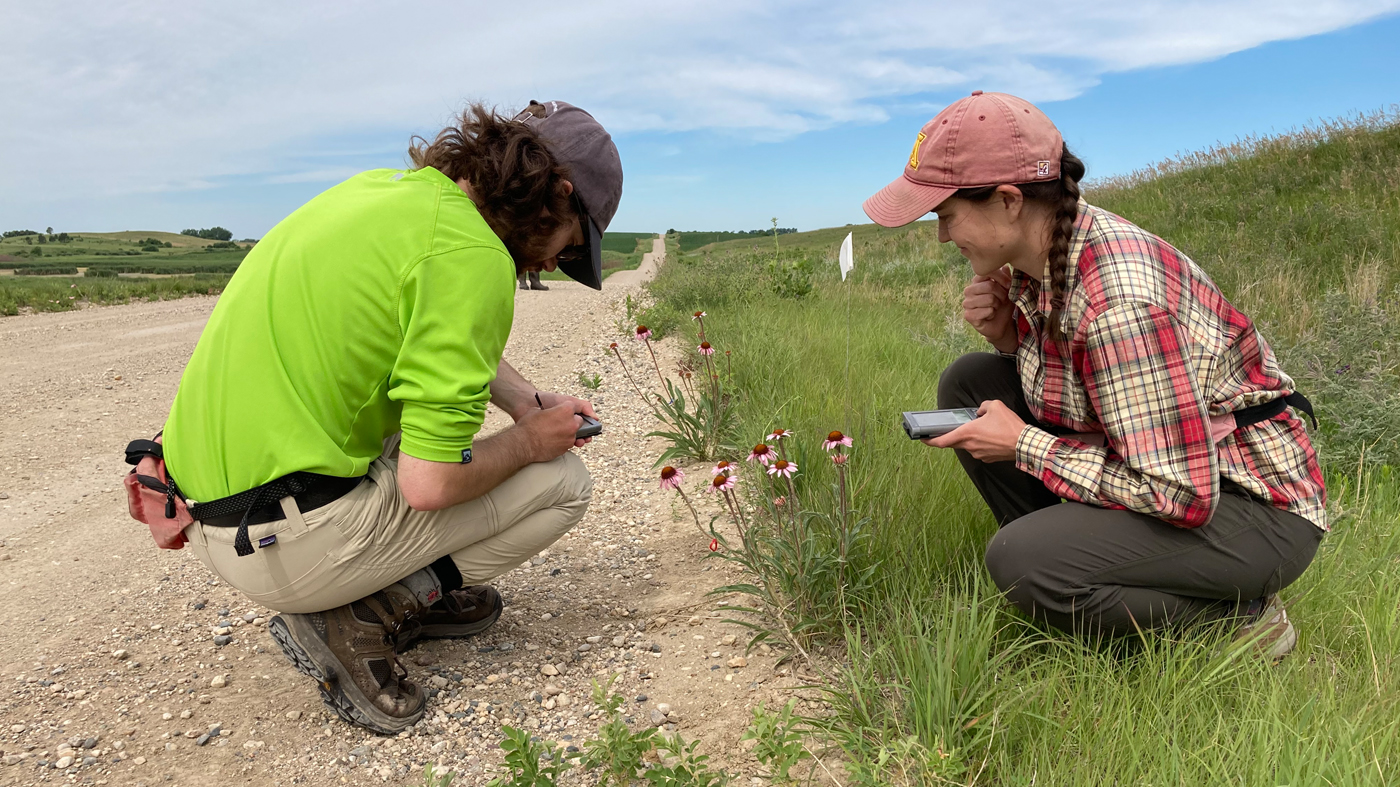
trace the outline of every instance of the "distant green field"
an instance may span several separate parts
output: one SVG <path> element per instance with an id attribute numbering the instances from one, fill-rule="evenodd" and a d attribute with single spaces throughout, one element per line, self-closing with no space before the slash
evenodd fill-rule
<path id="1" fill-rule="evenodd" d="M 649 240 L 655 237 L 655 233 L 604 232 L 602 247 L 605 251 L 613 251 L 625 254 L 630 254 L 637 250 L 640 242 L 647 241 L 647 250 L 649 250 Z"/>
<path id="2" fill-rule="evenodd" d="M 770 230 L 754 230 L 737 232 L 727 231 L 700 232 L 682 231 L 675 233 L 679 239 L 679 248 L 682 253 L 687 253 L 708 245 L 732 241 L 752 245 L 766 241 L 771 245 L 774 236 Z M 778 228 L 778 235 L 780 239 L 796 234 L 785 228 Z"/>

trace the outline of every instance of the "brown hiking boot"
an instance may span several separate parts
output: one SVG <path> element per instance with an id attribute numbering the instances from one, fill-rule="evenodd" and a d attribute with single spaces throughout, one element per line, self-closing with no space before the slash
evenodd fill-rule
<path id="1" fill-rule="evenodd" d="M 353 603 L 320 613 L 275 615 L 269 622 L 269 631 L 296 668 L 319 682 L 323 702 L 343 719 L 382 734 L 395 734 L 415 724 L 424 714 L 426 697 L 416 685 L 406 680 L 407 674 L 395 657 L 396 642 L 418 626 L 417 614 L 422 608 L 406 587 L 396 584 Z"/>
<path id="2" fill-rule="evenodd" d="M 489 585 L 478 585 L 448 592 L 420 616 L 421 626 L 417 626 L 405 636 L 400 638 L 399 653 L 413 646 L 419 638 L 467 638 L 485 631 L 499 619 L 503 608 L 503 601 L 499 592 Z"/>
<path id="3" fill-rule="evenodd" d="M 1241 625 L 1234 638 L 1235 643 L 1246 643 L 1262 654 L 1277 662 L 1293 651 L 1297 641 L 1297 634 L 1277 594 L 1269 597 L 1258 615 Z"/>

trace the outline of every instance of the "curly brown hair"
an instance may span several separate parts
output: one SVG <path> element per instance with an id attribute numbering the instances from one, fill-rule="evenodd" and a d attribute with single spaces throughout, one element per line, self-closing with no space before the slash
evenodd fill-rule
<path id="1" fill-rule="evenodd" d="M 535 130 L 522 123 L 501 116 L 481 104 L 471 103 L 462 113 L 455 124 L 442 129 L 431 142 L 414 135 L 408 154 L 414 168 L 433 167 L 454 181 L 465 180 L 485 221 L 506 247 L 518 265 L 538 259 L 551 234 L 577 214 L 571 195 L 565 191 L 564 182 L 571 178 L 567 169 L 556 159 Z M 533 103 L 526 111 L 539 116 L 544 109 Z"/>
<path id="2" fill-rule="evenodd" d="M 1052 339 L 1059 341 L 1064 339 L 1061 325 L 1067 277 L 1068 255 L 1081 192 L 1079 184 L 1086 172 L 1085 164 L 1064 145 L 1060 164 L 1061 177 L 1054 180 L 1015 184 L 1027 202 L 1048 207 L 1053 213 L 1048 260 L 1048 268 L 1051 284 L 1051 313 L 1048 318 L 1048 332 Z M 984 202 L 993 196 L 997 186 L 960 189 L 952 196 L 974 202 Z"/>

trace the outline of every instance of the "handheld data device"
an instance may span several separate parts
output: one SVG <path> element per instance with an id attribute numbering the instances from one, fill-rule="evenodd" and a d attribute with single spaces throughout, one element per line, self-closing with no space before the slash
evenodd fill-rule
<path id="1" fill-rule="evenodd" d="M 977 418 L 977 410 L 972 408 L 959 408 L 942 410 L 903 412 L 903 428 L 911 439 L 923 439 L 941 436 Z"/>
<path id="2" fill-rule="evenodd" d="M 602 427 L 599 421 L 586 415 L 578 414 L 583 423 L 576 434 L 576 439 L 581 439 L 596 436 L 602 432 Z"/>

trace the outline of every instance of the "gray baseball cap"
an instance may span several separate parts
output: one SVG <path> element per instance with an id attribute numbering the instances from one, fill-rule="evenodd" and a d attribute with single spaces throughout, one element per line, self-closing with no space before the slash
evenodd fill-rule
<path id="1" fill-rule="evenodd" d="M 561 101 L 531 102 L 529 107 L 514 118 L 536 130 L 562 165 L 569 170 L 576 198 L 583 211 L 582 222 L 588 253 L 580 259 L 559 259 L 559 270 L 575 280 L 597 290 L 602 289 L 602 235 L 615 214 L 622 194 L 623 174 L 619 153 L 609 134 L 587 111 Z"/>

